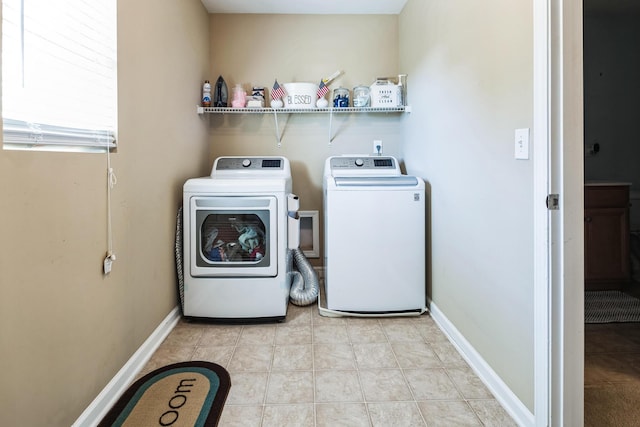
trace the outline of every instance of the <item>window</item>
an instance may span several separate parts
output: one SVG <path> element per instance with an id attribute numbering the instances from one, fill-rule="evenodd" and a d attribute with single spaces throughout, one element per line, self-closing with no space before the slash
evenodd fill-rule
<path id="1" fill-rule="evenodd" d="M 2 91 L 3 143 L 5 149 L 29 149 L 63 151 L 105 151 L 108 147 L 115 148 L 117 116 L 116 0 L 2 0 Z"/>

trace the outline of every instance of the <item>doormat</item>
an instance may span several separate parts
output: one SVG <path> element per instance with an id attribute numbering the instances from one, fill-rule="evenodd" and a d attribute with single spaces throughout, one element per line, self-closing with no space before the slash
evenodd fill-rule
<path id="1" fill-rule="evenodd" d="M 214 363 L 199 361 L 193 361 L 169 365 L 158 369 L 137 380 L 121 397 L 100 423 L 98 427 L 111 426 L 157 426 L 184 425 L 204 427 L 212 427 L 217 425 L 231 385 L 229 373 L 222 367 Z"/>
<path id="2" fill-rule="evenodd" d="M 627 322 L 640 322 L 640 300 L 620 291 L 585 291 L 585 323 L 604 323 Z"/>

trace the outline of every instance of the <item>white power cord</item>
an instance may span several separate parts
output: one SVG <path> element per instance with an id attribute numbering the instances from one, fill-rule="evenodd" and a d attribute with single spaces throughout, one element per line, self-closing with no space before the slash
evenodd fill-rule
<path id="1" fill-rule="evenodd" d="M 112 262 L 116 260 L 116 256 L 113 250 L 112 222 L 111 213 L 111 191 L 117 183 L 117 178 L 111 166 L 110 155 L 110 147 L 107 147 L 107 220 L 108 248 L 106 256 L 103 263 L 103 269 L 105 276 L 111 272 Z"/>

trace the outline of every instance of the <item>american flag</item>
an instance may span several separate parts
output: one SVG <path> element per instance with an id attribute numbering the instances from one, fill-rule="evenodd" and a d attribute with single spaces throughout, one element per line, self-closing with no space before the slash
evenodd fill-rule
<path id="1" fill-rule="evenodd" d="M 321 80 L 317 91 L 317 95 L 319 99 L 324 97 L 329 91 L 329 89 L 326 85 L 324 81 L 325 80 Z"/>
<path id="2" fill-rule="evenodd" d="M 278 84 L 277 79 L 274 84 L 273 89 L 271 92 L 271 97 L 274 101 L 275 100 L 279 99 L 285 96 L 285 92 L 283 88 Z"/>

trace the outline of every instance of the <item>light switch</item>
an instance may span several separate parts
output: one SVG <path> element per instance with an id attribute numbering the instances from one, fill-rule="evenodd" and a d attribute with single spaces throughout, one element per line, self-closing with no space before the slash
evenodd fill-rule
<path id="1" fill-rule="evenodd" d="M 522 129 L 515 129 L 515 159 L 529 159 L 529 128 Z"/>

